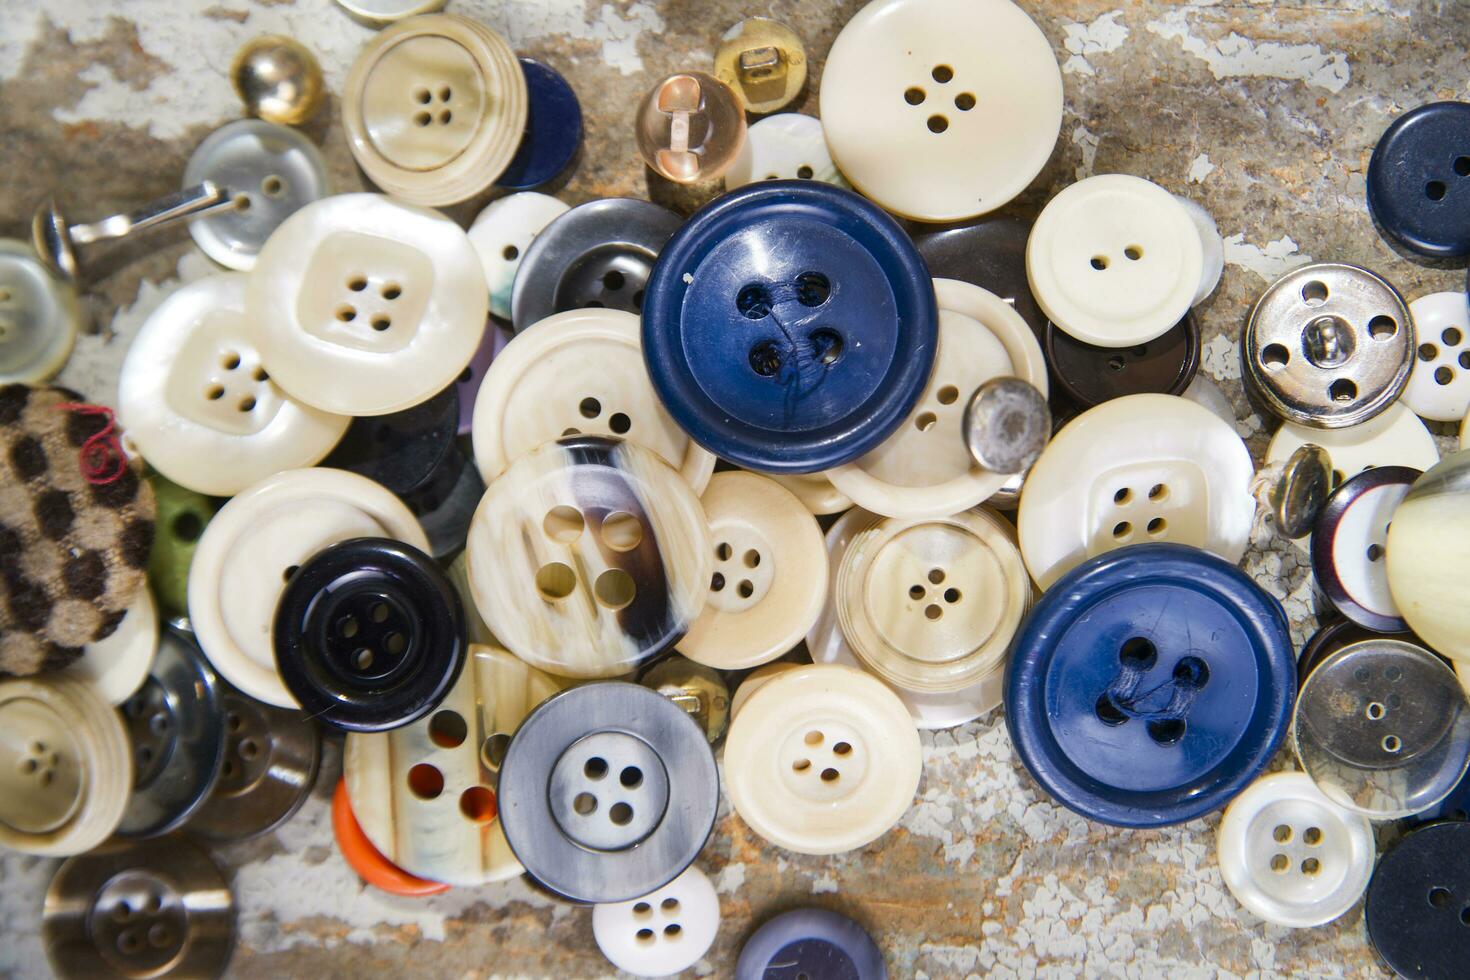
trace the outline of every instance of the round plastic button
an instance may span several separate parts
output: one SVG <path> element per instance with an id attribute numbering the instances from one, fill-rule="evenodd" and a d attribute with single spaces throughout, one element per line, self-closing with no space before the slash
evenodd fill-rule
<path id="1" fill-rule="evenodd" d="M 1217 384 L 1206 376 L 1196 374 L 1181 396 L 1206 408 L 1229 424 L 1233 426 L 1236 420 L 1236 413 L 1233 405 Z"/>
<path id="2" fill-rule="evenodd" d="M 812 179 L 840 186 L 846 185 L 828 152 L 821 122 L 814 117 L 797 113 L 784 113 L 761 119 L 750 126 L 741 150 L 725 175 L 725 188 L 732 190 L 750 183 L 776 179 Z"/>
<path id="3" fill-rule="evenodd" d="M 1405 621 L 1434 651 L 1453 659 L 1470 659 L 1470 580 L 1460 573 L 1464 556 L 1470 547 L 1470 452 L 1462 450 L 1449 456 L 1422 474 L 1395 510 L 1385 546 L 1388 583 L 1391 595 Z"/>
<path id="4" fill-rule="evenodd" d="M 1029 222 L 1007 215 L 993 215 L 969 223 L 915 233 L 913 240 L 932 276 L 969 282 L 997 295 L 1025 320 L 1039 342 L 1044 342 L 1048 322 L 1032 294 L 1026 270 L 1026 248 L 1031 229 Z"/>
<path id="5" fill-rule="evenodd" d="M 1402 817 L 1429 808 L 1450 793 L 1470 766 L 1470 706 L 1451 667 L 1426 649 L 1402 640 L 1382 637 L 1347 645 L 1319 663 L 1302 686 L 1292 730 L 1294 751 L 1303 768 L 1334 803 L 1376 819 Z"/>
<path id="6" fill-rule="evenodd" d="M 852 192 L 809 181 L 774 181 L 751 185 L 723 196 L 694 215 L 669 241 L 650 280 L 643 318 L 643 347 L 653 385 L 673 418 L 703 446 L 739 466 L 778 472 L 814 472 L 857 459 L 895 431 L 920 399 L 930 375 L 937 341 L 937 303 L 921 259 L 894 220 Z"/>
<path id="7" fill-rule="evenodd" d="M 1140 177 L 1115 174 L 1091 177 L 1068 186 L 1048 202 L 1032 228 L 1026 254 L 1028 277 L 1038 304 L 1056 326 L 1081 342 L 1103 347 L 1126 348 L 1148 343 L 1174 327 L 1191 307 L 1204 275 L 1201 237 L 1187 209 L 1170 192 Z"/>
<path id="8" fill-rule="evenodd" d="M 511 314 L 515 330 L 521 332 L 553 314 L 575 309 L 604 307 L 633 313 L 641 312 L 647 284 L 659 252 L 682 222 L 677 214 L 647 201 L 623 198 L 590 201 L 568 211 L 545 226 L 523 252 L 511 299 Z"/>
<path id="9" fill-rule="evenodd" d="M 150 472 L 145 480 L 153 487 L 156 504 L 156 531 L 148 563 L 148 581 L 159 607 L 166 616 L 187 615 L 187 585 L 189 572 L 200 537 L 220 505 L 219 501 L 179 486 L 156 472 Z"/>
<path id="10" fill-rule="evenodd" d="M 707 952 L 716 937 L 721 918 L 718 896 L 707 875 L 692 864 L 680 876 L 658 890 L 631 901 L 595 905 L 592 914 L 593 936 L 604 956 L 617 968 L 638 976 L 660 977 L 678 973 L 692 966 Z"/>
<path id="11" fill-rule="evenodd" d="M 496 792 L 500 769 L 509 740 L 529 711 L 560 689 L 559 681 L 525 664 L 499 647 L 474 645 L 458 682 L 428 716 L 388 733 L 350 733 L 345 749 L 344 771 L 356 818 L 370 842 L 394 865 L 413 875 L 457 885 L 477 885 L 513 878 L 524 870 L 509 849 L 499 823 Z"/>
<path id="12" fill-rule="evenodd" d="M 609 903 L 632 900 L 664 887 L 692 864 L 712 831 L 719 800 L 719 779 L 713 755 L 698 725 L 684 710 L 657 693 L 633 684 L 605 682 L 581 685 L 553 696 L 527 715 L 506 749 L 500 780 L 501 822 L 512 850 L 534 879 L 573 902 Z"/>
<path id="13" fill-rule="evenodd" d="M 382 538 L 356 538 L 336 543 L 311 556 L 290 578 L 279 600 L 272 631 L 276 664 L 283 683 L 308 714 L 319 721 L 351 732 L 379 732 L 408 725 L 435 708 L 458 679 L 466 653 L 460 599 L 444 574 L 428 555 L 400 542 Z"/>
<path id="14" fill-rule="evenodd" d="M 1059 387 L 1082 407 L 1090 407 L 1123 395 L 1143 393 L 1183 394 L 1195 376 L 1200 358 L 1200 332 L 1193 314 L 1187 311 L 1184 318 L 1172 328 L 1157 338 L 1131 347 L 1100 347 L 1080 341 L 1049 323 L 1045 339 L 1047 361 L 1051 366 Z"/>
<path id="15" fill-rule="evenodd" d="M 733 161 L 745 137 L 746 124 L 741 97 L 729 86 L 709 74 L 695 71 L 671 75 L 658 81 L 645 96 L 637 111 L 636 134 L 638 149 L 648 167 L 667 180 L 682 184 L 713 180 L 721 176 Z"/>
<path id="16" fill-rule="evenodd" d="M 295 398 L 321 410 L 346 415 L 378 415 L 406 409 L 448 386 L 468 364 L 483 336 L 488 300 L 486 281 L 473 247 L 460 227 L 440 214 L 371 194 L 344 194 L 316 202 L 295 213 L 267 243 L 250 278 L 245 308 L 255 343 L 270 377 Z"/>
<path id="17" fill-rule="evenodd" d="M 428 483 L 403 498 L 419 520 L 429 542 L 429 554 L 438 559 L 449 558 L 463 548 L 474 513 L 485 491 L 485 485 L 472 461 L 455 446 L 442 466 L 434 472 Z"/>
<path id="18" fill-rule="evenodd" d="M 584 434 L 625 438 L 651 451 L 677 470 L 698 494 L 708 484 L 716 458 L 688 436 L 670 417 L 653 390 L 642 357 L 638 317 L 624 311 L 590 309 L 554 314 L 538 329 L 518 334 L 489 367 L 476 398 L 472 434 L 475 460 L 487 485 L 516 460 L 539 445 L 562 436 Z"/>
<path id="19" fill-rule="evenodd" d="M 715 53 L 715 76 L 742 96 L 745 111 L 755 114 L 773 113 L 797 99 L 806 81 L 808 67 L 805 49 L 800 37 L 789 27 L 779 21 L 762 17 L 750 17 L 741 21 L 725 32 Z"/>
<path id="20" fill-rule="evenodd" d="M 468 230 L 468 236 L 478 255 L 488 284 L 490 311 L 494 316 L 508 320 L 511 316 L 512 288 L 523 257 L 536 235 L 548 224 L 569 210 L 568 206 L 554 197 L 529 191 L 498 198 L 481 211 Z"/>
<path id="21" fill-rule="evenodd" d="M 572 88 L 560 74 L 545 64 L 529 58 L 519 58 L 525 78 L 529 103 L 525 129 L 516 153 L 496 182 L 499 187 L 514 190 L 523 190 L 546 184 L 563 172 L 577 154 L 582 139 L 582 118 L 580 105 Z"/>
<path id="22" fill-rule="evenodd" d="M 883 683 L 859 670 L 833 665 L 815 664 L 776 674 L 750 694 L 731 724 L 725 744 L 725 780 L 732 807 L 755 832 L 780 848 L 807 854 L 835 854 L 854 850 L 873 841 L 893 827 L 911 804 L 921 775 L 920 741 L 915 726 L 902 702 Z"/>
<path id="23" fill-rule="evenodd" d="M 1371 824 L 1365 817 L 1344 810 L 1327 799 L 1303 772 L 1280 772 L 1259 778 L 1228 806 L 1216 834 L 1216 849 L 1223 877 L 1234 897 L 1251 912 L 1277 925 L 1300 928 L 1322 925 L 1349 911 L 1366 889 L 1373 872 L 1375 842 Z"/>
<path id="24" fill-rule="evenodd" d="M 148 462 L 175 483 L 199 493 L 229 497 L 279 470 L 315 465 L 343 437 L 351 418 L 310 407 L 278 388 L 262 364 L 246 314 L 246 276 L 226 273 L 197 280 L 172 293 L 145 321 L 130 346 L 119 377 L 119 416 L 130 437 Z"/>
<path id="25" fill-rule="evenodd" d="M 344 778 L 339 780 L 333 794 L 331 811 L 334 836 L 344 859 L 364 881 L 390 894 L 408 897 L 425 897 L 446 892 L 452 887 L 447 884 L 423 879 L 406 872 L 383 856 L 362 831 L 352 810 Z"/>
<path id="26" fill-rule="evenodd" d="M 1330 656 L 1347 645 L 1364 640 L 1394 638 L 1416 643 L 1421 642 L 1412 634 L 1403 634 L 1393 637 L 1365 628 L 1339 615 L 1329 614 L 1329 619 L 1309 638 L 1299 654 L 1297 662 L 1298 688 L 1309 678 L 1313 670 Z"/>
<path id="27" fill-rule="evenodd" d="M 1458 422 L 1465 418 L 1470 402 L 1470 306 L 1465 292 L 1456 290 L 1423 296 L 1408 304 L 1413 317 L 1418 345 L 1411 374 L 1402 395 L 1402 402 L 1419 415 L 1435 421 Z"/>
<path id="28" fill-rule="evenodd" d="M 345 434 L 335 448 L 321 463 L 324 467 L 348 471 L 370 479 L 404 499 L 432 481 L 440 470 L 457 468 L 464 461 L 456 442 L 460 411 L 458 386 L 451 385 L 429 399 L 401 411 L 383 415 L 353 419 Z"/>
<path id="29" fill-rule="evenodd" d="M 805 474 L 769 474 L 770 478 L 794 494 L 814 515 L 821 516 L 840 513 L 852 507 L 853 502 L 833 486 L 825 474 L 821 473 Z"/>
<path id="30" fill-rule="evenodd" d="M 478 610 L 496 637 L 525 662 L 562 677 L 607 677 L 622 674 L 675 645 L 704 607 L 713 569 L 713 547 L 705 515 L 692 489 L 654 453 L 631 442 L 579 435 L 546 444 L 526 454 L 491 483 L 473 519 L 468 542 L 470 584 Z"/>
<path id="31" fill-rule="evenodd" d="M 1119 826 L 1154 827 L 1184 822 L 1221 807 L 1264 769 L 1285 736 L 1295 692 L 1295 663 L 1287 621 L 1280 605 L 1234 565 L 1198 549 L 1170 544 L 1139 545 L 1097 557 L 1068 572 L 1038 603 L 1017 637 L 1006 682 L 1006 723 L 1018 755 L 1037 782 L 1060 803 L 1090 819 Z"/>
<path id="32" fill-rule="evenodd" d="M 471 434 L 475 402 L 484 377 L 494 359 L 507 344 L 510 338 L 507 332 L 492 321 L 486 327 L 481 343 L 469 365 L 456 379 L 460 412 L 457 435 L 466 436 Z"/>
<path id="33" fill-rule="evenodd" d="M 1046 395 L 1048 386 L 1045 358 L 1024 320 L 999 297 L 969 283 L 953 280 L 934 280 L 940 322 L 932 373 L 904 423 L 879 446 L 852 462 L 826 471 L 835 488 L 866 509 L 894 517 L 917 518 L 945 516 L 978 505 L 1002 488 L 1012 474 L 987 471 L 976 462 L 965 444 L 963 420 L 970 393 L 987 382 L 1000 377 L 1018 377 Z"/>
<path id="34" fill-rule="evenodd" d="M 434 14 L 402 20 L 371 38 L 358 55 L 343 86 L 342 118 L 352 153 L 366 175 L 384 191 L 413 204 L 439 206 L 469 199 L 493 184 L 510 163 L 526 130 L 529 100 L 526 75 L 506 40 L 486 25 L 455 15 Z"/>
<path id="35" fill-rule="evenodd" d="M 1224 243 L 1214 219 L 1204 207 L 1190 199 L 1175 194 L 1175 200 L 1185 208 L 1195 225 L 1201 239 L 1202 255 L 1202 273 L 1200 283 L 1191 305 L 1196 306 L 1203 302 L 1217 287 L 1222 276 L 1224 265 Z"/>
<path id="36" fill-rule="evenodd" d="M 337 4 L 355 18 L 374 26 L 384 26 L 411 16 L 434 12 L 444 7 L 448 0 L 334 0 Z"/>
<path id="37" fill-rule="evenodd" d="M 1254 471 L 1248 450 L 1234 429 L 1205 408 L 1180 397 L 1145 393 L 1114 399 L 1073 418 L 1053 439 L 1026 477 L 1017 520 L 1021 550 L 1032 576 L 1043 590 L 1087 558 L 1130 544 L 1167 541 L 1201 547 L 1236 563 L 1249 541 L 1255 506 L 1249 489 Z"/>
<path id="38" fill-rule="evenodd" d="M 251 270 L 264 243 L 286 218 L 302 207 L 332 193 L 325 162 L 316 145 L 298 131 L 258 119 L 233 121 L 210 134 L 193 152 L 184 172 L 184 187 L 192 187 L 208 179 L 234 194 L 235 208 L 215 211 L 190 221 L 189 230 L 199 248 L 212 260 L 232 270 Z"/>
<path id="39" fill-rule="evenodd" d="M 714 564 L 704 611 L 697 617 L 677 647 L 690 660 L 723 670 L 748 669 L 777 658 L 799 644 L 820 613 L 828 590 L 827 564 L 820 528 L 808 510 L 790 492 L 768 478 L 742 471 L 728 471 L 714 476 L 701 498 L 714 546 Z"/>
<path id="40" fill-rule="evenodd" d="M 1459 975 L 1470 955 L 1470 932 L 1463 923 L 1470 911 L 1470 822 L 1446 822 L 1420 828 L 1399 839 L 1380 859 L 1368 889 L 1364 910 L 1367 935 L 1374 948 L 1398 976 L 1415 980 L 1436 980 Z"/>
<path id="41" fill-rule="evenodd" d="M 270 630 L 287 580 L 312 556 L 331 544 L 351 538 L 392 536 L 424 551 L 428 542 L 411 512 L 390 491 L 358 475 L 329 469 L 305 469 L 276 474 L 241 493 L 226 504 L 205 529 L 189 572 L 188 595 L 190 620 L 205 654 L 223 677 L 251 697 L 281 707 L 297 707 L 297 702 L 278 674 Z"/>
<path id="42" fill-rule="evenodd" d="M 766 922 L 752 934 L 742 949 L 735 968 L 736 980 L 772 980 L 805 975 L 811 978 L 843 978 L 847 980 L 887 980 L 888 975 L 881 951 L 862 927 L 847 917 L 825 909 L 802 908 L 788 911 Z"/>
<path id="43" fill-rule="evenodd" d="M 1437 258 L 1459 258 L 1470 254 L 1470 103 L 1445 101 L 1423 105 L 1408 111 L 1392 123 L 1375 146 L 1367 171 L 1367 204 L 1378 228 L 1389 238 L 1413 252 Z"/>
<path id="44" fill-rule="evenodd" d="M 1402 297 L 1389 283 L 1368 270 L 1351 265 L 1326 263 L 1304 266 L 1285 274 L 1269 287 L 1252 309 L 1240 350 L 1246 389 L 1285 421 L 1322 429 L 1342 428 L 1366 421 L 1385 411 L 1405 388 L 1414 358 L 1413 318 Z"/>
<path id="45" fill-rule="evenodd" d="M 75 290 L 48 271 L 36 258 L 31 245 L 17 240 L 0 238 L 0 384 L 15 382 L 41 384 L 59 372 L 70 356 L 82 319 L 82 310 Z"/>
<path id="46" fill-rule="evenodd" d="M 1394 512 L 1421 473 L 1411 468 L 1391 466 L 1364 471 L 1341 484 L 1328 500 L 1313 529 L 1311 549 L 1313 571 L 1316 582 L 1340 613 L 1368 629 L 1387 633 L 1402 632 L 1408 629 L 1390 593 L 1383 549 Z"/>
<path id="47" fill-rule="evenodd" d="M 1020 7 L 1002 0 L 874 0 L 849 20 L 833 43 L 821 78 L 820 113 L 833 157 L 851 183 L 888 210 L 922 221 L 949 221 L 971 217 L 999 208 L 1023 191 L 1049 159 L 1061 128 L 1063 101 L 1061 76 L 1050 41 Z"/>
<path id="48" fill-rule="evenodd" d="M 114 633 L 104 639 L 85 645 L 81 658 L 65 668 L 67 675 L 83 682 L 107 702 L 116 705 L 128 699 L 144 683 L 159 645 L 159 616 L 149 589 L 142 587 Z"/>

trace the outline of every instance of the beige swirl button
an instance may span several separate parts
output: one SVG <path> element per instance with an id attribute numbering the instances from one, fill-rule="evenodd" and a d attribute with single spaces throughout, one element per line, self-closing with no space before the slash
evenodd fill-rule
<path id="1" fill-rule="evenodd" d="M 316 201 L 293 214 L 267 242 L 250 276 L 245 307 L 252 337 L 268 376 L 295 399 L 327 413 L 364 416 L 387 414 L 414 406 L 447 387 L 469 363 L 483 336 L 489 293 L 476 251 L 458 225 L 434 211 L 403 204 L 376 194 L 347 194 Z"/>
<path id="2" fill-rule="evenodd" d="M 827 566 L 820 528 L 808 510 L 791 493 L 767 477 L 743 471 L 729 471 L 714 476 L 701 498 L 714 544 L 714 564 L 705 608 L 679 644 L 679 651 L 697 663 L 726 670 L 751 668 L 777 658 L 798 644 L 819 615 L 827 593 Z"/>

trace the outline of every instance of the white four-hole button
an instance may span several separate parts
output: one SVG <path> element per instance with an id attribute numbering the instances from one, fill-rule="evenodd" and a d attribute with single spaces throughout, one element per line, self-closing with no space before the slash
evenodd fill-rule
<path id="1" fill-rule="evenodd" d="M 678 973 L 694 965 L 712 945 L 718 931 L 721 916 L 717 892 L 707 876 L 697 866 L 690 866 L 669 884 L 648 895 L 631 901 L 595 905 L 592 916 L 593 935 L 602 953 L 618 969 L 640 976 L 664 976 Z"/>
<path id="2" fill-rule="evenodd" d="M 1461 421 L 1470 405 L 1470 304 L 1464 291 L 1449 291 L 1422 296 L 1409 304 L 1413 317 L 1418 345 L 1411 375 L 1402 395 L 1402 401 L 1421 417 L 1436 421 Z"/>

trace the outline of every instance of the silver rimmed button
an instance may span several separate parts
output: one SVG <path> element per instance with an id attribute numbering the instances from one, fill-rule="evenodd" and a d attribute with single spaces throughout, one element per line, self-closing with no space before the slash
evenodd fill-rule
<path id="1" fill-rule="evenodd" d="M 962 424 L 967 447 L 978 464 L 987 470 L 1000 473 L 1020 474 L 1029 468 L 1040 455 L 1051 435 L 1052 420 L 1046 396 L 1034 386 L 1020 378 L 998 377 L 986 382 L 976 389 L 966 406 Z"/>

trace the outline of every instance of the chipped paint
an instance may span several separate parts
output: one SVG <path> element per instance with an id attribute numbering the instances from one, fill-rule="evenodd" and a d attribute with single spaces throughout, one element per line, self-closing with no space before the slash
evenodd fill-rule
<path id="1" fill-rule="evenodd" d="M 1227 264 L 1248 269 L 1267 282 L 1271 282 L 1293 269 L 1313 261 L 1312 256 L 1299 253 L 1299 245 L 1288 235 L 1268 243 L 1263 247 L 1254 245 L 1245 241 L 1243 232 L 1223 238 L 1225 259 Z"/>
<path id="2" fill-rule="evenodd" d="M 1212 162 L 1207 153 L 1201 153 L 1191 161 L 1187 177 L 1188 182 L 1201 183 L 1219 168 Z"/>
<path id="3" fill-rule="evenodd" d="M 1081 163 L 1075 169 L 1075 176 L 1078 181 L 1092 176 L 1100 138 L 1079 124 L 1074 129 L 1071 135 L 1071 142 L 1081 150 Z"/>
<path id="4" fill-rule="evenodd" d="M 1241 375 L 1241 369 L 1237 342 L 1223 334 L 1218 334 L 1201 345 L 1200 368 L 1214 380 L 1239 382 Z"/>
<path id="5" fill-rule="evenodd" d="M 1128 27 L 1116 21 L 1124 12 L 1119 9 L 1102 14 L 1088 24 L 1072 23 L 1064 25 L 1064 46 L 1071 55 L 1062 65 L 1062 72 L 1071 74 L 1096 75 L 1096 70 L 1087 57 L 1114 52 L 1120 48 L 1129 35 Z"/>
<path id="6" fill-rule="evenodd" d="M 1256 42 L 1233 31 L 1219 41 L 1208 42 L 1192 34 L 1188 19 L 1188 7 L 1169 10 L 1165 17 L 1146 23 L 1147 30 L 1166 39 L 1178 40 L 1186 52 L 1204 61 L 1216 79 L 1247 77 L 1262 77 L 1304 82 L 1308 85 L 1334 93 L 1341 91 L 1348 84 L 1351 75 L 1347 56 L 1339 52 L 1324 52 L 1318 44 L 1284 44 L 1272 41 Z"/>

